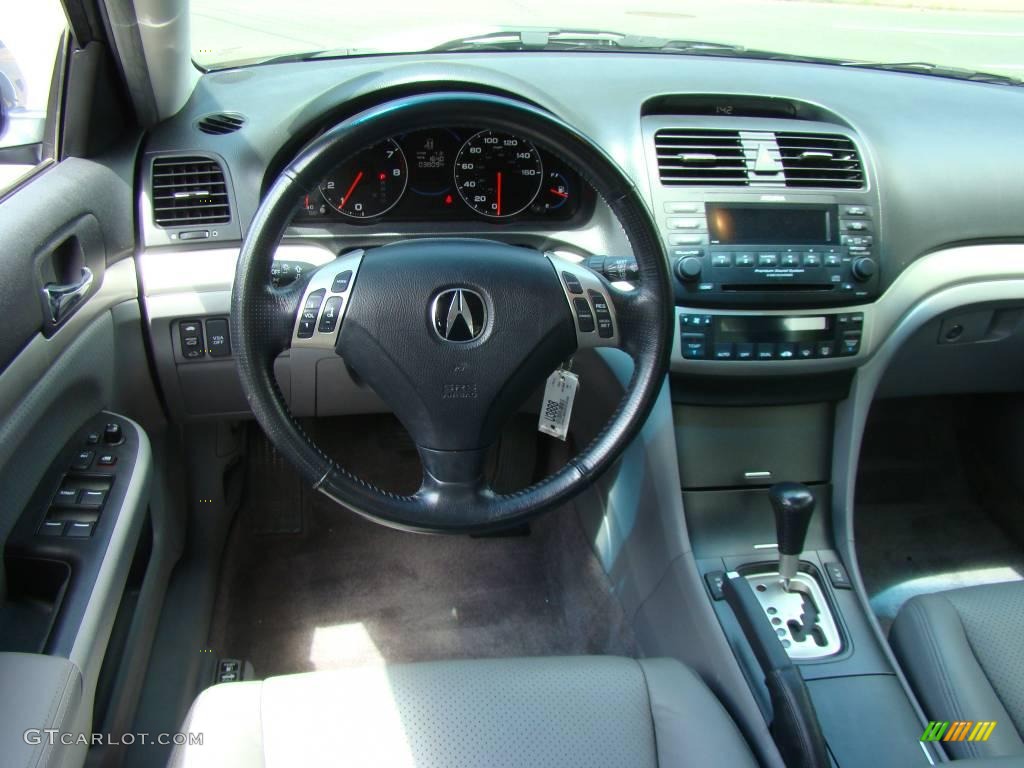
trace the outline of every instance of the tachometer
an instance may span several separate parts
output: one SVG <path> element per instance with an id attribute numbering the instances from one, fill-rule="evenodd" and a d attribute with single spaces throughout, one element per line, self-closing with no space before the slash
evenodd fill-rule
<path id="1" fill-rule="evenodd" d="M 341 214 L 356 218 L 370 218 L 382 215 L 396 205 L 404 193 L 408 175 L 406 159 L 400 147 L 395 141 L 388 139 L 364 150 L 339 167 L 320 184 L 320 191 L 327 203 Z"/>
<path id="2" fill-rule="evenodd" d="M 539 193 L 543 179 L 543 168 L 540 154 L 534 145 L 527 140 L 508 134 L 491 131 L 482 131 L 469 138 L 461 147 L 455 161 L 454 176 L 457 190 L 466 204 L 483 215 L 496 218 L 512 216 L 526 209 Z"/>

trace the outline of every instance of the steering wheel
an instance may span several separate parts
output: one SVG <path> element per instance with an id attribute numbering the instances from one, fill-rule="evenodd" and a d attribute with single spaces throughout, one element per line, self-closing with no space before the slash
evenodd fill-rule
<path id="1" fill-rule="evenodd" d="M 441 93 L 402 98 L 354 115 L 314 140 L 277 177 L 255 215 L 240 254 L 232 293 L 231 320 L 240 379 L 253 413 L 270 440 L 312 486 L 360 514 L 386 525 L 422 531 L 464 533 L 508 526 L 564 502 L 588 486 L 621 454 L 647 418 L 667 373 L 675 306 L 666 257 L 650 214 L 634 186 L 611 159 L 582 134 L 544 110 L 507 98 L 471 93 Z M 274 253 L 302 195 L 314 191 L 328 172 L 363 149 L 398 134 L 454 124 L 476 126 L 522 137 L 560 157 L 601 195 L 621 223 L 640 270 L 635 288 L 621 291 L 581 265 L 547 252 L 483 239 L 413 239 L 346 254 L 286 288 L 272 287 L 270 277 Z M 416 443 L 423 468 L 421 488 L 405 497 L 378 489 L 338 466 L 316 446 L 290 413 L 273 375 L 274 358 L 290 346 L 334 350 L 390 407 Z M 595 439 L 556 473 L 524 490 L 502 495 L 489 488 L 484 477 L 485 457 L 505 422 L 545 380 L 580 348 L 618 347 L 632 357 L 635 369 L 615 412 Z"/>

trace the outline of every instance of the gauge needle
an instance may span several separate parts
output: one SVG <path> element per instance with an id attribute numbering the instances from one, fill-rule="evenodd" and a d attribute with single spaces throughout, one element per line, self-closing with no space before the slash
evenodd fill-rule
<path id="1" fill-rule="evenodd" d="M 345 194 L 342 198 L 339 205 L 339 209 L 344 207 L 346 203 L 363 177 L 364 173 L 360 170 Z"/>
<path id="2" fill-rule="evenodd" d="M 559 197 L 564 198 L 568 198 L 569 194 L 568 193 L 555 188 L 550 188 L 549 192 Z"/>
<path id="3" fill-rule="evenodd" d="M 502 174 L 499 170 L 497 173 L 496 205 L 497 205 L 496 215 L 501 216 L 502 192 Z"/>

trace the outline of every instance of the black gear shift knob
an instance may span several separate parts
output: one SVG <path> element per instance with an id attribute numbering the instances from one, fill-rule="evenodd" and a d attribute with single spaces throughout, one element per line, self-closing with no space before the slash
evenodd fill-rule
<path id="1" fill-rule="evenodd" d="M 773 485 L 769 490 L 769 497 L 775 514 L 778 549 L 780 554 L 791 555 L 799 555 L 802 551 L 810 520 L 815 508 L 815 498 L 809 489 L 801 483 L 786 482 Z"/>
<path id="2" fill-rule="evenodd" d="M 769 490 L 769 497 L 775 514 L 779 560 L 779 575 L 784 587 L 788 590 L 791 579 L 796 575 L 810 520 L 815 508 L 815 498 L 809 489 L 800 483 L 785 482 L 772 486 Z"/>

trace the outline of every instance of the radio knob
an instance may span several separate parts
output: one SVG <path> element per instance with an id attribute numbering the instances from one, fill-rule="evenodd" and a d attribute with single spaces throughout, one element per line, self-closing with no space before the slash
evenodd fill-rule
<path id="1" fill-rule="evenodd" d="M 698 279 L 702 270 L 702 262 L 701 258 L 694 256 L 689 256 L 678 259 L 675 266 L 675 271 L 680 280 L 686 282 L 692 282 Z"/>
<path id="2" fill-rule="evenodd" d="M 852 264 L 852 275 L 859 281 L 866 281 L 875 275 L 877 268 L 876 262 L 871 258 L 865 256 L 854 260 Z"/>

